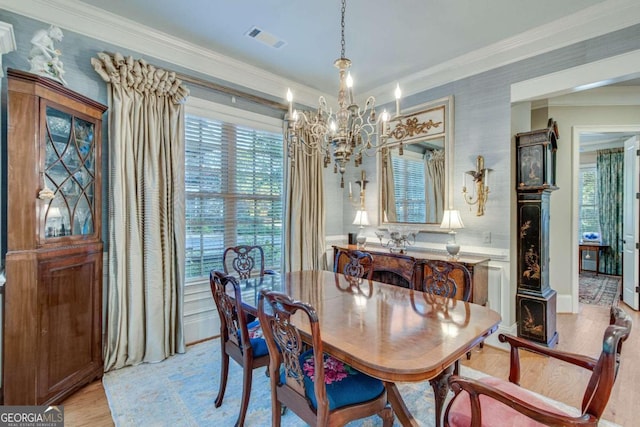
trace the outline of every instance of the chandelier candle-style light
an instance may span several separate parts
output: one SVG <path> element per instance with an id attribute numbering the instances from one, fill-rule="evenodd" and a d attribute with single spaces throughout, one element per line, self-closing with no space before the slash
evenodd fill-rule
<path id="1" fill-rule="evenodd" d="M 293 95 L 290 89 L 286 92 L 289 109 L 287 117 L 288 123 L 286 137 L 288 148 L 288 156 L 293 159 L 295 150 L 300 149 L 307 155 L 319 153 L 323 156 L 325 168 L 331 163 L 333 157 L 334 173 L 341 172 L 341 187 L 344 188 L 344 171 L 353 154 L 355 167 L 361 165 L 363 154 L 372 156 L 386 145 L 391 132 L 389 124 L 390 114 L 385 110 L 377 117 L 375 109 L 375 98 L 371 96 L 367 98 L 363 108 L 355 104 L 353 94 L 353 80 L 348 70 L 351 66 L 351 61 L 345 57 L 345 20 L 346 0 L 342 0 L 341 13 L 341 56 L 333 63 L 339 70 L 340 87 L 338 93 L 338 108 L 335 113 L 329 108 L 323 95 L 319 99 L 319 106 L 316 112 L 300 112 L 293 110 Z M 398 85 L 395 90 L 396 104 L 396 116 L 400 117 L 400 89 Z"/>

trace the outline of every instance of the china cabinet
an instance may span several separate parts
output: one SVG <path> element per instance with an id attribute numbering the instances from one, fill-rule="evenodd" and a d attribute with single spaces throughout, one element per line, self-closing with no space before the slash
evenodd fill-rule
<path id="1" fill-rule="evenodd" d="M 4 340 L 5 346 L 3 377 L 5 405 L 35 405 L 58 404 L 74 390 L 102 375 L 102 263 L 101 216 L 101 124 L 105 106 L 76 93 L 54 81 L 22 71 L 8 70 L 7 115 L 7 237 Z"/>

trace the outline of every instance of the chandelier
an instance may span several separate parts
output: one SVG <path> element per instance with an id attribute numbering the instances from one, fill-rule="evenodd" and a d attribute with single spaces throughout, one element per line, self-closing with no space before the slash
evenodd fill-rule
<path id="1" fill-rule="evenodd" d="M 341 55 L 333 64 L 338 68 L 340 84 L 338 94 L 338 110 L 334 113 L 328 106 L 324 97 L 320 96 L 318 109 L 314 112 L 298 112 L 292 108 L 293 96 L 291 90 L 287 90 L 287 99 L 289 106 L 286 136 L 288 155 L 293 164 L 294 154 L 298 149 L 309 156 L 319 153 L 323 158 L 325 168 L 334 160 L 334 173 L 341 172 L 341 188 L 344 188 L 344 175 L 347 164 L 353 155 L 355 167 L 361 166 L 363 154 L 371 156 L 386 146 L 391 133 L 389 125 L 390 115 L 385 109 L 378 117 L 375 110 L 375 98 L 369 95 L 362 109 L 354 102 L 353 91 L 353 80 L 348 70 L 351 66 L 351 61 L 345 57 L 345 20 L 346 0 L 342 0 L 341 15 Z M 399 85 L 395 89 L 396 107 L 396 116 L 400 116 L 399 103 L 401 95 Z M 400 152 L 402 153 L 402 141 L 400 141 Z"/>

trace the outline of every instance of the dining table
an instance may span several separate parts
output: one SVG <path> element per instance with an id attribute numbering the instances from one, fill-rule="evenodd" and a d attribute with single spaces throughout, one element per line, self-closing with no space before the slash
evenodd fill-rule
<path id="1" fill-rule="evenodd" d="M 449 391 L 448 378 L 453 372 L 455 363 L 485 338 L 497 330 L 501 318 L 499 314 L 488 307 L 365 279 L 355 278 L 323 270 L 311 270 L 264 276 L 241 281 L 242 300 L 243 307 L 248 313 L 256 315 L 259 295 L 262 289 L 282 292 L 297 300 L 305 302 L 314 307 L 318 315 L 324 351 L 364 373 L 382 380 L 387 391 L 389 402 L 402 426 L 417 426 L 418 422 L 408 409 L 395 383 L 429 381 L 434 390 L 435 426 L 441 426 L 444 403 Z M 310 339 L 310 327 L 307 319 L 299 315 L 292 320 L 304 339 Z"/>

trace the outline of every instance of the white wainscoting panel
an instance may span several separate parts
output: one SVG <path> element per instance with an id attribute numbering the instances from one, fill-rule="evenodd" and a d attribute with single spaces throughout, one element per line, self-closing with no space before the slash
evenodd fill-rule
<path id="1" fill-rule="evenodd" d="M 185 342 L 189 344 L 219 335 L 220 327 L 218 313 L 210 289 L 209 280 L 191 284 L 185 286 L 184 305 L 184 324 Z"/>

